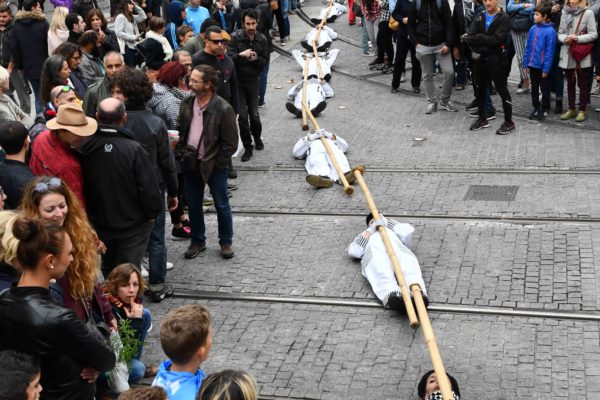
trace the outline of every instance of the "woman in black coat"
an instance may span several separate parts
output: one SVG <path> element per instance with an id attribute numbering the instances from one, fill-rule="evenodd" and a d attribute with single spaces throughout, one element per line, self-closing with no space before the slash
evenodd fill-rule
<path id="1" fill-rule="evenodd" d="M 100 371 L 111 371 L 115 365 L 115 355 L 112 349 L 92 333 L 73 311 L 56 305 L 51 299 L 49 289 L 50 280 L 59 278 L 64 275 L 72 259 L 72 242 L 64 228 L 54 223 L 44 223 L 36 219 L 19 218 L 14 222 L 13 235 L 20 241 L 17 250 L 17 258 L 23 272 L 18 284 L 0 295 L 0 341 L 2 349 L 9 349 L 33 355 L 41 362 L 41 383 L 43 387 L 43 398 L 53 400 L 93 400 L 95 393 L 95 381 Z"/>

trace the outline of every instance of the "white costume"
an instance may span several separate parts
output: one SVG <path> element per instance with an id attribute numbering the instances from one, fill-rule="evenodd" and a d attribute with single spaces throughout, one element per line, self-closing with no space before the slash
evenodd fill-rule
<path id="1" fill-rule="evenodd" d="M 331 8 L 327 7 L 323 7 L 320 11 L 319 18 L 311 18 L 312 23 L 320 23 L 325 16 L 327 23 L 334 22 L 337 17 L 347 12 L 347 8 L 343 5 L 336 2 L 334 2 Z"/>
<path id="2" fill-rule="evenodd" d="M 335 62 L 339 53 L 339 49 L 334 49 L 324 53 L 317 53 L 323 76 L 322 78 L 328 81 L 331 79 L 331 68 Z M 312 76 L 320 78 L 319 73 L 319 69 L 317 63 L 317 59 L 306 54 L 299 50 L 293 50 L 291 54 L 303 71 L 305 66 L 305 57 L 308 56 L 310 57 L 308 69 L 308 77 Z"/>
<path id="3" fill-rule="evenodd" d="M 386 308 L 388 305 L 388 299 L 391 294 L 400 295 L 400 288 L 397 282 L 392 265 L 380 233 L 377 230 L 376 224 L 372 222 L 368 229 L 357 236 L 348 248 L 348 253 L 351 257 L 361 259 L 362 275 L 367 279 L 376 295 Z M 384 223 L 388 223 L 386 227 L 391 244 L 401 267 L 409 293 L 411 284 L 418 284 L 424 296 L 427 295 L 418 260 L 409 248 L 414 230 L 410 224 L 402 223 L 388 219 L 383 219 Z"/>
<path id="4" fill-rule="evenodd" d="M 307 80 L 307 95 L 306 97 L 309 109 L 316 118 L 325 108 L 327 103 L 325 101 L 326 97 L 329 97 L 333 96 L 333 92 L 327 82 L 323 82 L 323 86 L 318 78 L 312 78 Z M 289 111 L 297 117 L 301 117 L 302 113 L 302 104 L 303 86 L 304 82 L 300 81 L 288 91 L 288 99 L 289 101 L 286 105 L 287 110 Z M 331 91 L 328 96 L 327 90 Z"/>
<path id="5" fill-rule="evenodd" d="M 346 141 L 337 135 L 332 140 L 333 135 L 331 133 L 321 129 L 298 140 L 293 149 L 293 157 L 300 159 L 306 157 L 305 168 L 308 174 L 316 176 L 327 177 L 336 182 L 340 179 L 326 150 L 320 138 L 321 136 L 325 137 L 341 169 L 345 173 L 351 171 L 348 161 L 344 153 L 348 150 L 348 145 Z"/>
<path id="6" fill-rule="evenodd" d="M 332 43 L 332 41 L 336 39 L 338 35 L 334 30 L 326 26 L 325 25 L 322 29 L 318 39 L 317 47 L 317 51 L 324 51 L 328 49 Z M 303 41 L 301 41 L 302 46 L 308 50 L 312 52 L 312 43 L 315 39 L 317 34 L 317 28 L 312 28 L 306 35 Z"/>

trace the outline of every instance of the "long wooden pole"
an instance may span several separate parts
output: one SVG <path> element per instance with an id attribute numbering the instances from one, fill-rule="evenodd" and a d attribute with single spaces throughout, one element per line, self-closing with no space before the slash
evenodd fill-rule
<path id="1" fill-rule="evenodd" d="M 309 55 L 305 53 L 305 64 L 303 74 L 303 89 L 302 98 L 302 130 L 305 131 L 309 129 L 307 119 L 307 114 L 306 109 L 303 105 L 307 103 L 307 84 L 309 65 L 310 60 L 309 59 Z"/>
<path id="2" fill-rule="evenodd" d="M 354 192 L 354 188 L 350 185 L 343 172 L 329 144 L 325 138 L 321 136 L 321 140 L 326 151 L 330 158 L 344 188 L 344 193 L 351 196 Z M 311 112 L 307 103 L 303 103 L 303 109 L 305 109 L 308 116 L 312 124 L 315 131 L 320 129 L 319 125 L 316 119 Z"/>
<path id="3" fill-rule="evenodd" d="M 323 82 L 324 77 L 318 54 L 317 47 L 318 41 L 322 30 L 327 21 L 327 17 L 329 12 L 333 5 L 333 0 L 330 0 L 328 6 L 324 15 L 320 23 L 316 26 L 317 32 L 315 37 L 312 42 L 312 46 L 319 75 L 319 79 Z"/>
<path id="4" fill-rule="evenodd" d="M 411 327 L 417 328 L 419 325 L 411 299 L 411 297 L 398 260 L 392 246 L 385 228 L 380 226 L 378 230 L 381 236 L 393 267 L 396 278 L 401 290 L 402 298 L 405 305 L 408 319 Z M 380 215 L 369 190 L 360 171 L 355 170 L 354 175 L 362 190 L 369 208 L 375 219 L 379 219 Z"/>
<path id="5" fill-rule="evenodd" d="M 442 396 L 444 400 L 453 400 L 451 385 L 446 372 L 436 340 L 433 330 L 423 298 L 419 284 L 412 284 L 411 288 L 415 302 L 419 318 L 422 328 L 426 343 Z"/>

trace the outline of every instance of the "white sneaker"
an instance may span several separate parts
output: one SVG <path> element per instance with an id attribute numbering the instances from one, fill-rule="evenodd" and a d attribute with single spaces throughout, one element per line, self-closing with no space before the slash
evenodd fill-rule
<path id="1" fill-rule="evenodd" d="M 147 278 L 149 277 L 149 273 L 147 269 L 143 266 L 142 265 L 141 270 L 142 278 L 146 279 Z"/>
<path id="2" fill-rule="evenodd" d="M 400 83 L 402 83 L 406 82 L 406 74 L 404 73 L 401 74 Z"/>
<path id="3" fill-rule="evenodd" d="M 170 270 L 174 268 L 174 264 L 170 262 L 167 262 L 166 265 L 166 270 Z"/>

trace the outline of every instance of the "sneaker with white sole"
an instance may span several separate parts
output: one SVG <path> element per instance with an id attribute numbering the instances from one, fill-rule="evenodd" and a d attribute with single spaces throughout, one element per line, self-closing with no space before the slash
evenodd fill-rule
<path id="1" fill-rule="evenodd" d="M 432 114 L 436 112 L 437 111 L 438 103 L 436 102 L 431 102 L 433 103 L 429 103 L 426 110 L 426 114 Z"/>
<path id="2" fill-rule="evenodd" d="M 439 108 L 446 111 L 453 112 L 457 112 L 459 111 L 458 108 L 449 101 L 444 103 L 440 101 L 439 104 Z"/>
<path id="3" fill-rule="evenodd" d="M 142 265 L 141 270 L 142 278 L 145 279 L 147 279 L 149 277 L 149 273 L 147 269 L 143 266 Z"/>
<path id="4" fill-rule="evenodd" d="M 475 131 L 483 129 L 489 127 L 490 125 L 487 119 L 483 118 L 476 118 L 478 119 L 474 120 L 469 129 L 472 131 Z"/>

